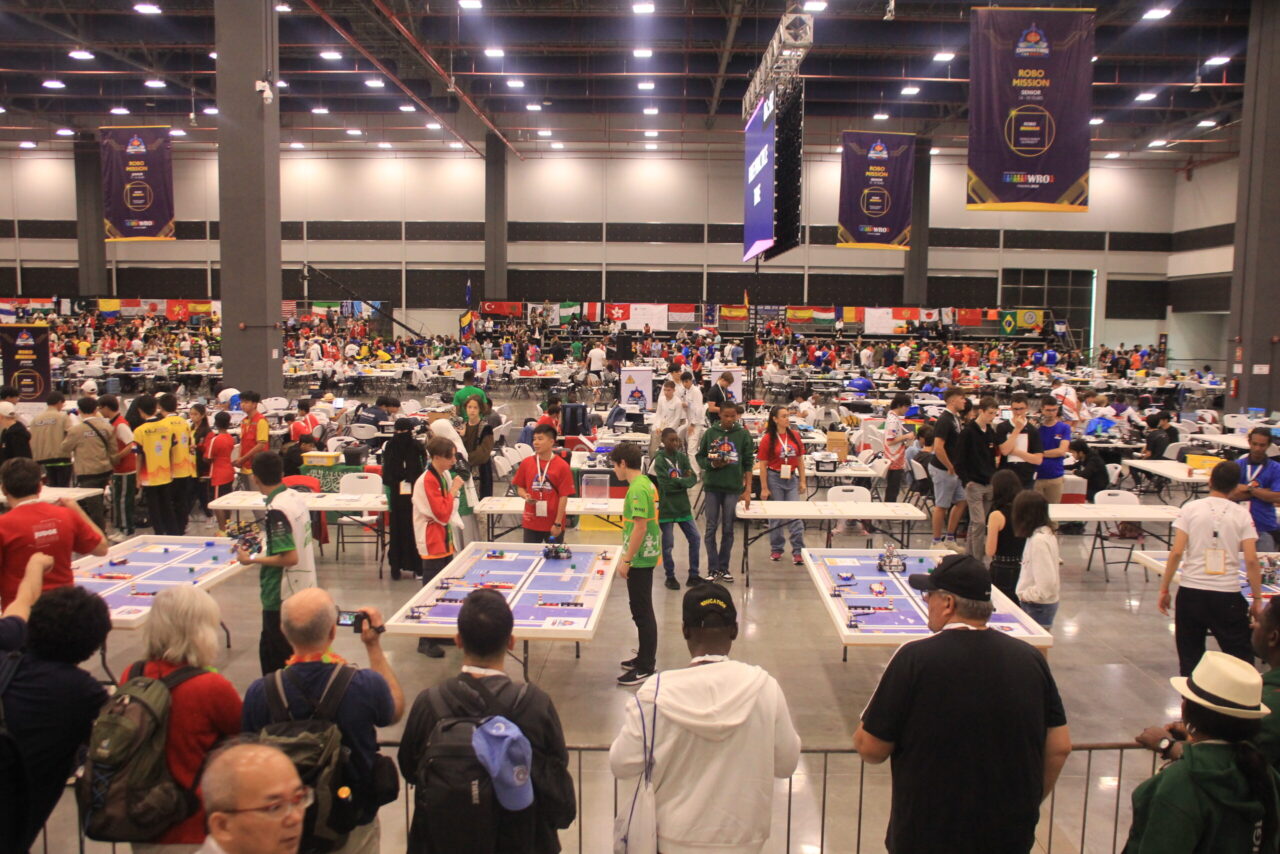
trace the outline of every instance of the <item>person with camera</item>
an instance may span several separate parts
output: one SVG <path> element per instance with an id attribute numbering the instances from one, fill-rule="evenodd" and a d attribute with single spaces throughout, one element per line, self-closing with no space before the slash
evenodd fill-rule
<path id="1" fill-rule="evenodd" d="M 337 634 L 340 611 L 329 592 L 316 586 L 295 594 L 284 602 L 280 624 L 293 652 L 279 676 L 271 675 L 255 680 L 246 693 L 242 713 L 242 730 L 254 734 L 275 722 L 268 692 L 282 692 L 289 716 L 296 721 L 313 717 L 330 689 L 342 691 L 333 720 L 341 731 L 343 744 L 350 752 L 351 792 L 359 811 L 358 824 L 335 854 L 376 854 L 381 846 L 377 809 L 398 795 L 398 780 L 392 760 L 378 753 L 377 728 L 396 724 L 404 714 L 404 700 L 401 687 L 380 644 L 385 627 L 380 611 L 372 606 L 347 613 L 367 652 L 369 668 L 354 667 L 331 649 Z"/>

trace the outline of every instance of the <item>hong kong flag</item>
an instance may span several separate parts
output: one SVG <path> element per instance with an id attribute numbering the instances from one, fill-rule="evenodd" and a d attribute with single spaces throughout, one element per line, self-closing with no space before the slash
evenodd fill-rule
<path id="1" fill-rule="evenodd" d="M 616 322 L 627 322 L 630 318 L 630 303 L 606 303 L 606 316 L 608 320 Z"/>

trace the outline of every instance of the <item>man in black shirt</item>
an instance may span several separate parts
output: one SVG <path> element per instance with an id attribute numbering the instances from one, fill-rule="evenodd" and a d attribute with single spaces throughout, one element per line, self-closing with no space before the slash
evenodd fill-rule
<path id="1" fill-rule="evenodd" d="M 902 645 L 891 660 L 861 718 L 853 743 L 864 761 L 875 765 L 892 758 L 892 804 L 885 845 L 891 854 L 946 852 L 953 854 L 1024 854 L 1034 844 L 1040 804 L 1051 792 L 1071 748 L 1064 709 L 1045 657 L 1028 644 L 986 626 L 992 612 L 990 576 L 982 563 L 966 555 L 948 556 L 932 574 L 910 575 L 911 586 L 924 592 L 932 636 Z"/>
<path id="2" fill-rule="evenodd" d="M 726 402 L 736 402 L 731 388 L 734 378 L 732 372 L 725 371 L 720 376 L 711 386 L 706 396 L 706 416 L 708 425 L 718 424 L 720 419 L 719 413 L 720 405 Z"/>
<path id="3" fill-rule="evenodd" d="M 1165 458 L 1165 453 L 1171 442 L 1171 413 L 1163 410 L 1147 417 L 1148 430 L 1144 439 L 1144 447 L 1140 453 L 1141 458 L 1147 460 L 1160 460 Z M 1152 485 L 1141 487 L 1140 491 L 1158 490 L 1161 481 L 1155 476 L 1135 469 L 1129 469 L 1140 486 L 1146 478 L 1151 478 Z"/>
<path id="4" fill-rule="evenodd" d="M 966 424 L 961 433 L 955 465 L 963 486 L 969 517 L 967 553 L 980 560 L 985 556 L 985 531 L 992 495 L 991 479 L 995 471 L 997 451 L 996 433 L 991 425 L 998 411 L 995 399 L 989 396 L 979 399 L 974 419 Z"/>
<path id="5" fill-rule="evenodd" d="M 967 400 L 965 395 L 960 389 L 950 389 L 945 394 L 945 410 L 934 423 L 934 458 L 931 462 L 928 470 L 933 486 L 935 505 L 933 512 L 933 547 L 955 547 L 955 532 L 965 508 L 965 494 L 956 467 L 956 458 L 960 453 L 960 434 L 962 430 L 962 414 Z M 943 533 L 944 520 L 946 524 L 945 540 Z"/>
<path id="6" fill-rule="evenodd" d="M 0 401 L 0 462 L 17 457 L 32 458 L 31 444 L 31 435 L 28 429 L 18 417 L 15 405 L 8 401 Z"/>
<path id="7" fill-rule="evenodd" d="M 1010 401 L 1011 421 L 1001 421 L 995 428 L 999 454 L 1001 458 L 1000 468 L 1012 470 L 1017 474 L 1026 489 L 1032 489 L 1038 465 L 1043 461 L 1043 448 L 1038 429 L 1028 423 L 1028 399 L 1025 393 L 1017 392 L 1012 395 Z"/>

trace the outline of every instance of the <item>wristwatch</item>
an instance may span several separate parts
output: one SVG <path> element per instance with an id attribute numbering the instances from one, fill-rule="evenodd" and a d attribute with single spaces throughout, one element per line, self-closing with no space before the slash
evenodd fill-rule
<path id="1" fill-rule="evenodd" d="M 1166 760 L 1170 759 L 1169 751 L 1173 743 L 1171 738 L 1166 736 L 1159 741 L 1157 745 L 1159 754 L 1161 758 Z"/>

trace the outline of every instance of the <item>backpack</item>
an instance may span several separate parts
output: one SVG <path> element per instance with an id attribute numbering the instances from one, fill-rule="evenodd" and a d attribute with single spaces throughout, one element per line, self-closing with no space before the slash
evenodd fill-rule
<path id="1" fill-rule="evenodd" d="M 119 842 L 149 842 L 196 811 L 199 806 L 193 792 L 178 785 L 169 772 L 166 747 L 172 692 L 181 684 L 207 671 L 194 667 L 183 667 L 158 680 L 142 675 L 145 662 L 139 660 L 126 673 L 137 674 L 121 685 L 103 708 L 92 727 L 83 774 L 76 780 L 76 797 L 85 836 L 96 841 Z"/>
<path id="2" fill-rule="evenodd" d="M 26 828 L 29 806 L 28 801 L 30 789 L 26 764 L 15 736 L 10 732 L 5 719 L 2 698 L 21 663 L 22 653 L 13 650 L 0 659 L 0 839 L 26 841 L 35 830 Z"/>
<path id="3" fill-rule="evenodd" d="M 476 755 L 472 740 L 475 731 L 499 713 L 515 727 L 529 687 L 523 684 L 510 707 L 500 701 L 478 679 L 465 675 L 428 689 L 427 696 L 437 721 L 427 740 L 416 774 L 414 831 L 411 838 L 422 843 L 420 850 L 450 854 L 492 854 L 497 851 L 534 851 L 535 823 L 531 820 L 533 811 L 509 812 L 497 802 L 489 772 Z M 462 684 L 474 690 L 483 701 L 484 709 L 480 715 L 458 714 L 472 706 L 461 693 Z"/>
<path id="4" fill-rule="evenodd" d="M 260 731 L 260 740 L 283 751 L 294 764 L 302 782 L 314 790 L 314 802 L 307 810 L 304 821 L 304 836 L 298 851 L 304 854 L 320 854 L 342 848 L 348 835 L 360 822 L 360 802 L 352 789 L 356 776 L 352 770 L 350 752 L 342 743 L 342 733 L 334 719 L 344 696 L 358 669 L 353 664 L 334 667 L 319 700 L 312 700 L 285 669 L 278 669 L 264 678 L 264 686 L 271 722 Z M 289 710 L 284 681 L 288 677 L 313 709 L 309 718 L 295 719 Z"/>

